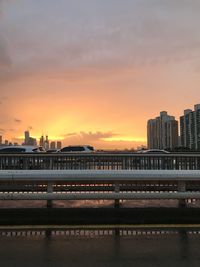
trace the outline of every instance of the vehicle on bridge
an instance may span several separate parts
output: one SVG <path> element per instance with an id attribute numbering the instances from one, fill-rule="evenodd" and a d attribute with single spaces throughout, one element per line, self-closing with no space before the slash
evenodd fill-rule
<path id="1" fill-rule="evenodd" d="M 57 153 L 57 149 L 49 149 L 45 151 L 47 152 L 45 153 Z"/>
<path id="2" fill-rule="evenodd" d="M 24 145 L 20 146 L 21 145 L 17 146 L 11 146 L 13 145 L 9 146 L 0 147 L 0 153 L 14 153 L 18 154 L 19 153 L 35 153 L 44 152 L 46 151 L 42 148 L 44 147 L 38 146 L 22 146 Z"/>
<path id="3" fill-rule="evenodd" d="M 13 145 L 9 146 L 0 147 L 0 154 L 4 154 L 5 156 L 3 160 L 1 160 L 1 165 L 0 167 L 6 169 L 21 169 L 25 168 L 30 169 L 35 169 L 39 168 L 44 161 L 42 158 L 38 159 L 36 164 L 34 164 L 34 159 L 32 158 L 27 159 L 27 154 L 31 155 L 36 154 L 43 154 L 40 152 L 45 152 L 45 151 L 42 147 L 30 146 L 11 146 Z"/>
<path id="4" fill-rule="evenodd" d="M 136 153 L 149 154 L 169 154 L 170 152 L 165 150 L 157 149 L 150 149 L 146 150 L 141 150 Z"/>
<path id="5" fill-rule="evenodd" d="M 71 152 L 76 153 L 90 153 L 94 152 L 94 148 L 92 146 L 88 145 L 84 145 L 80 146 L 68 146 L 64 147 L 56 152 L 61 153 L 66 153 L 70 152 L 73 153 Z"/>

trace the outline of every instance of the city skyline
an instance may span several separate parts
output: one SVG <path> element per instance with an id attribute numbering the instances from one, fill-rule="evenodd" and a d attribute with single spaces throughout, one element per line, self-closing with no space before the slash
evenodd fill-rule
<path id="1" fill-rule="evenodd" d="M 145 143 L 139 142 L 137 144 L 137 148 L 132 142 L 131 147 L 112 147 L 108 149 L 143 149 L 147 148 L 152 149 L 168 149 L 173 150 L 181 147 L 195 150 L 199 150 L 199 127 L 200 123 L 199 118 L 200 104 L 195 104 L 194 106 L 195 112 L 188 108 L 183 110 L 184 115 L 179 115 L 179 119 L 176 120 L 175 116 L 168 115 L 167 111 L 160 111 L 160 116 L 156 116 L 154 119 L 151 118 L 147 120 L 146 129 L 146 137 L 147 141 Z M 43 134 L 38 137 L 32 137 L 30 134 L 30 130 L 26 130 L 23 137 L 17 139 L 15 138 L 13 139 L 18 141 L 13 143 L 17 145 L 19 143 L 23 145 L 39 145 L 47 149 L 54 149 L 55 144 L 60 147 L 63 140 L 62 138 L 49 138 L 49 134 Z M 64 142 L 64 146 L 73 145 L 83 145 L 81 138 L 79 140 L 73 141 L 66 143 Z M 12 144 L 12 140 L 7 139 L 3 140 L 3 136 L 0 133 L 0 145 L 5 144 L 7 145 Z M 104 148 L 96 146 L 97 149 Z M 86 133 L 81 132 L 79 133 L 83 135 Z M 96 135 L 101 135 L 101 133 L 96 133 Z M 87 133 L 85 134 L 92 135 L 92 133 Z M 71 135 L 73 136 L 74 134 L 69 134 L 69 138 Z M 184 124 L 188 124 L 188 126 L 184 126 Z M 93 145 L 95 143 L 90 143 Z M 185 117 L 190 116 L 187 118 Z"/>
<path id="2" fill-rule="evenodd" d="M 65 144 L 91 144 L 98 148 L 129 148 L 138 146 L 146 143 L 146 123 L 149 118 L 153 118 L 160 110 L 166 110 L 178 119 L 185 107 L 190 107 L 199 102 L 200 43 L 199 22 L 200 2 L 195 0 L 190 2 L 174 0 L 163 1 L 153 0 L 146 1 L 142 0 L 126 0 L 122 2 L 118 0 L 97 1 L 93 0 L 80 1 L 64 0 L 53 1 L 41 0 L 39 6 L 36 1 L 30 0 L 4 1 L 0 0 L 0 110 L 1 114 L 0 123 L 0 135 L 14 142 L 20 140 L 25 129 L 31 131 L 32 135 L 38 139 L 42 133 L 48 132 L 50 140 L 60 139 Z"/>

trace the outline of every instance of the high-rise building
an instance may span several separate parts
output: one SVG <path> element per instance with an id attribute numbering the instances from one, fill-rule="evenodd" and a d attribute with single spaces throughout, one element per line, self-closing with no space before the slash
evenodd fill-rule
<path id="1" fill-rule="evenodd" d="M 35 138 L 31 137 L 30 138 L 30 134 L 29 131 L 25 131 L 24 133 L 25 137 L 24 143 L 22 144 L 26 145 L 35 146 L 37 145 L 37 142 Z"/>
<path id="2" fill-rule="evenodd" d="M 198 104 L 194 106 L 194 111 L 193 111 L 190 109 L 188 109 L 184 110 L 184 115 L 180 117 L 180 132 L 181 142 L 181 146 L 189 148 L 192 150 L 200 150 L 200 104 Z"/>
<path id="3" fill-rule="evenodd" d="M 2 145 L 2 139 L 3 141 L 1 134 L 0 136 L 0 145 Z"/>
<path id="4" fill-rule="evenodd" d="M 44 137 L 43 134 L 40 138 L 39 145 L 42 147 L 46 146 L 45 145 Z"/>
<path id="5" fill-rule="evenodd" d="M 50 149 L 56 149 L 56 142 L 54 141 L 53 140 L 50 144 Z"/>
<path id="6" fill-rule="evenodd" d="M 61 141 L 57 141 L 57 149 L 61 149 L 62 148 L 62 144 Z"/>
<path id="7" fill-rule="evenodd" d="M 168 148 L 169 149 L 173 149 L 178 146 L 178 122 L 176 121 L 174 116 L 169 116 L 166 111 L 162 111 L 161 113 L 160 111 L 160 116 L 155 118 L 156 119 L 150 119 L 147 124 L 147 144 L 149 149 L 164 149 Z"/>
<path id="8" fill-rule="evenodd" d="M 24 134 L 25 140 L 24 138 L 24 143 L 25 145 L 29 145 L 29 141 L 30 135 L 29 131 L 25 131 Z"/>
<path id="9" fill-rule="evenodd" d="M 48 135 L 46 135 L 46 138 L 44 143 L 44 147 L 47 151 L 49 148 L 49 142 Z"/>

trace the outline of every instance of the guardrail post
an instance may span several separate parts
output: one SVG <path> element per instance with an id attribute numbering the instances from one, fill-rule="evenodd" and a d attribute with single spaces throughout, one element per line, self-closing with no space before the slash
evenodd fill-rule
<path id="1" fill-rule="evenodd" d="M 120 200 L 119 199 L 115 199 L 114 202 L 114 206 L 115 208 L 119 208 L 120 206 Z M 119 193 L 120 189 L 119 183 L 115 183 L 115 193 Z"/>
<path id="2" fill-rule="evenodd" d="M 54 192 L 53 191 L 53 183 L 52 182 L 48 182 L 47 185 L 47 194 L 50 193 Z M 53 204 L 52 202 L 54 201 L 51 200 L 47 200 L 47 208 L 52 208 Z"/>
<path id="3" fill-rule="evenodd" d="M 186 182 L 184 181 L 179 181 L 178 184 L 178 192 L 186 192 Z M 186 207 L 186 200 L 184 199 L 180 199 L 179 202 L 179 207 Z"/>

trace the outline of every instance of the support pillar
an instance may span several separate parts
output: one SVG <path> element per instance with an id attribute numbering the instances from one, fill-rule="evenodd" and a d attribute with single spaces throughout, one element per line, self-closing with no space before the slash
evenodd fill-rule
<path id="1" fill-rule="evenodd" d="M 178 184 L 178 192 L 185 192 L 186 190 L 186 185 L 185 181 L 179 181 Z M 186 200 L 184 199 L 180 199 L 179 202 L 179 207 L 182 208 L 186 207 Z"/>
<path id="2" fill-rule="evenodd" d="M 52 182 L 48 182 L 47 185 L 47 193 L 52 193 L 53 191 L 53 183 Z M 51 200 L 47 200 L 47 208 L 52 208 L 53 204 L 53 201 Z"/>
<path id="3" fill-rule="evenodd" d="M 120 200 L 119 199 L 115 199 L 114 202 L 114 206 L 115 208 L 119 208 L 120 206 Z M 120 189 L 119 183 L 115 183 L 115 193 L 119 193 Z"/>

